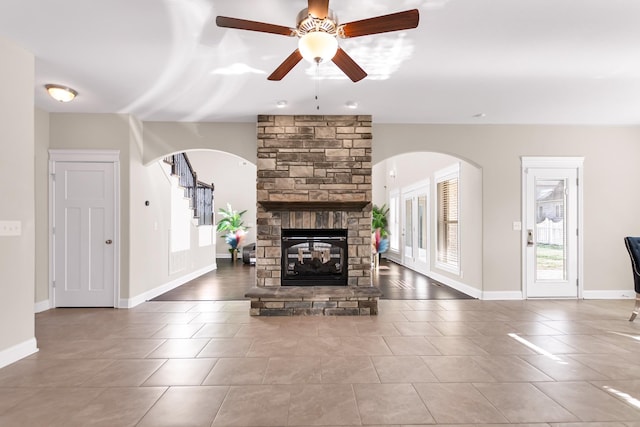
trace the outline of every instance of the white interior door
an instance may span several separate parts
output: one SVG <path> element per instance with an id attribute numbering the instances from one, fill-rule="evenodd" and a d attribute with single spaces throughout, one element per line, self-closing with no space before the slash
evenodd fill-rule
<path id="1" fill-rule="evenodd" d="M 526 192 L 524 229 L 525 237 L 525 259 L 526 297 L 573 298 L 579 297 L 578 274 L 578 209 L 577 168 L 527 168 L 525 175 Z"/>
<path id="2" fill-rule="evenodd" d="M 55 171 L 53 181 L 53 265 L 54 307 L 115 307 L 115 275 L 114 271 L 115 245 L 115 225 L 114 164 L 95 162 L 55 162 Z"/>

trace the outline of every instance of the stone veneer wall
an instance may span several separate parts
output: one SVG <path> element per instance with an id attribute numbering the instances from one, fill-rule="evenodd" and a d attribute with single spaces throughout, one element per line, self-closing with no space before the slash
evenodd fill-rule
<path id="1" fill-rule="evenodd" d="M 371 185 L 372 180 L 371 147 L 371 116 L 287 116 L 259 115 L 257 126 L 257 202 L 256 283 L 258 287 L 276 287 L 281 285 L 281 230 L 288 228 L 342 228 L 348 230 L 348 286 L 371 287 Z"/>

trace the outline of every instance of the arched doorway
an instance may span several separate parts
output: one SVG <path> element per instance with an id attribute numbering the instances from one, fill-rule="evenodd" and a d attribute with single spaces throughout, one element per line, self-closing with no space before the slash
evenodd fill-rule
<path id="1" fill-rule="evenodd" d="M 428 276 L 444 284 L 473 297 L 480 298 L 482 291 L 482 168 L 467 161 L 447 154 L 431 152 L 411 152 L 392 156 L 376 163 L 373 168 L 373 203 L 378 206 L 386 205 L 389 209 L 390 248 L 384 256 L 389 260 Z"/>

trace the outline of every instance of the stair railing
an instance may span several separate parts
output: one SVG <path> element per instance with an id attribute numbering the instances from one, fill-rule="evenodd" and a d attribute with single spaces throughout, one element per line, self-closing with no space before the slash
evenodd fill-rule
<path id="1" fill-rule="evenodd" d="M 194 218 L 198 218 L 198 225 L 213 225 L 213 200 L 214 184 L 210 185 L 197 180 L 197 174 L 194 170 L 190 162 L 186 153 L 177 153 L 172 155 L 165 157 L 164 161 L 171 166 L 171 174 L 178 177 L 178 183 L 184 190 L 185 197 L 189 199 L 189 204 L 194 213 Z"/>

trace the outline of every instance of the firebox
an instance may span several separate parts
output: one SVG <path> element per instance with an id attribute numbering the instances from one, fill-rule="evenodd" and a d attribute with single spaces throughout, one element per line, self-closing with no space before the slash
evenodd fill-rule
<path id="1" fill-rule="evenodd" d="M 282 268 L 281 281 L 281 286 L 304 286 L 329 285 L 346 286 L 348 282 L 347 261 L 348 252 L 347 247 L 347 230 L 343 229 L 282 229 L 282 259 L 281 264 Z"/>

